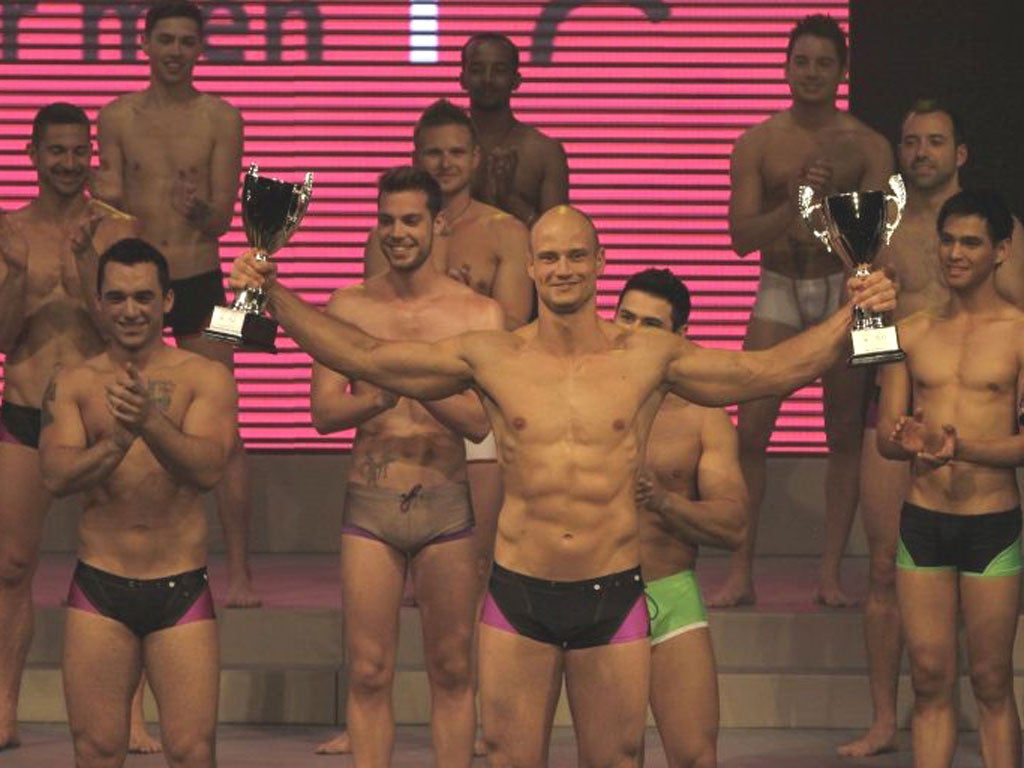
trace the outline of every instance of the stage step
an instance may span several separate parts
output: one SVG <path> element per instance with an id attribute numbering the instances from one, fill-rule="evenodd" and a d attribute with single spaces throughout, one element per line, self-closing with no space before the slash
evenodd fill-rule
<path id="1" fill-rule="evenodd" d="M 758 607 L 711 611 L 710 622 L 720 674 L 722 727 L 829 728 L 855 729 L 868 723 L 870 711 L 860 612 L 852 610 L 833 611 L 814 606 L 806 598 L 816 565 L 812 558 L 768 558 L 758 563 L 761 603 Z M 268 607 L 252 610 L 218 609 L 222 644 L 221 718 L 223 722 L 332 725 L 344 722 L 344 664 L 335 559 L 330 556 L 256 557 L 254 567 Z M 59 669 L 64 610 L 57 605 L 74 562 L 69 556 L 47 556 L 36 581 L 37 614 L 36 634 L 23 684 L 19 717 L 26 721 L 64 721 L 65 715 Z M 419 616 L 415 609 L 403 609 L 395 693 L 396 720 L 407 725 L 429 720 L 429 692 L 424 667 Z M 975 728 L 977 715 L 967 679 L 961 680 L 961 725 Z M 724 561 L 704 561 L 698 575 L 708 592 L 723 577 Z M 858 593 L 863 589 L 864 562 L 856 560 L 847 567 L 851 587 Z M 1024 681 L 1024 642 L 1018 634 L 1016 656 L 1018 699 Z M 909 682 L 905 672 L 901 681 L 900 712 L 904 724 L 910 711 Z M 215 590 L 222 582 L 223 564 L 216 560 L 210 567 Z M 570 723 L 564 696 L 557 713 L 558 724 Z M 155 718 L 152 701 L 147 711 Z"/>

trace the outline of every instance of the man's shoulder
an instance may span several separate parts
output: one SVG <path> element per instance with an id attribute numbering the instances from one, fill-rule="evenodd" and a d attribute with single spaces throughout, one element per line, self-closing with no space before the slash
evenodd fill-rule
<path id="1" fill-rule="evenodd" d="M 241 114 L 239 110 L 222 97 L 215 94 L 204 92 L 200 92 L 199 96 L 201 105 L 213 118 L 232 121 L 237 120 L 241 120 Z"/>
<path id="2" fill-rule="evenodd" d="M 134 91 L 117 97 L 100 109 L 98 114 L 101 120 L 114 121 L 127 119 L 130 114 L 137 108 L 143 96 L 144 91 Z"/>
<path id="3" fill-rule="evenodd" d="M 225 381 L 230 381 L 231 377 L 227 368 L 221 363 L 194 352 L 181 348 L 166 346 L 162 352 L 160 366 L 167 369 L 173 379 L 189 382 L 198 381 L 223 385 Z"/>
<path id="4" fill-rule="evenodd" d="M 492 236 L 497 237 L 519 234 L 526 235 L 528 231 L 524 223 L 513 215 L 501 209 L 478 200 L 474 199 L 474 205 L 476 209 L 474 220 Z"/>

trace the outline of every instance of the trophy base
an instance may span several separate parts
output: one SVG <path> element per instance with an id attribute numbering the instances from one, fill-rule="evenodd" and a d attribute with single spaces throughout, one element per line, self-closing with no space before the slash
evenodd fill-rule
<path id="1" fill-rule="evenodd" d="M 203 332 L 204 337 L 230 344 L 244 351 L 277 353 L 275 345 L 278 323 L 270 318 L 234 309 L 230 307 L 219 306 L 214 308 L 209 325 Z"/>
<path id="2" fill-rule="evenodd" d="M 847 362 L 851 366 L 873 365 L 897 362 L 905 359 L 905 354 L 899 346 L 897 330 L 895 326 L 887 326 L 880 328 L 870 328 L 856 329 L 851 332 L 851 336 L 853 344 L 853 354 Z"/>

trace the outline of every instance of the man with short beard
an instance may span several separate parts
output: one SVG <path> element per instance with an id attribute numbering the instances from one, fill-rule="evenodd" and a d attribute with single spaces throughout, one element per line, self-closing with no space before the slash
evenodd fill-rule
<path id="1" fill-rule="evenodd" d="M 343 624 L 349 671 L 346 717 L 348 732 L 320 747 L 319 752 L 335 753 L 350 745 L 357 765 L 387 765 L 394 746 L 392 687 L 395 673 L 400 601 L 407 576 L 411 577 L 415 599 L 421 615 L 427 673 L 431 694 L 431 722 L 436 765 L 468 768 L 472 759 L 475 722 L 472 646 L 479 591 L 474 513 L 470 500 L 463 435 L 479 442 L 490 429 L 477 396 L 469 391 L 440 400 L 403 398 L 357 377 L 346 377 L 318 363 L 314 369 L 311 400 L 315 427 L 323 434 L 357 426 L 343 514 L 341 550 Z M 500 305 L 435 270 L 430 260 L 435 221 L 443 205 L 441 188 L 427 171 L 404 166 L 383 173 L 378 184 L 378 223 L 372 238 L 379 246 L 388 268 L 359 285 L 335 292 L 326 313 L 382 338 L 432 342 L 462 333 L 491 331 L 505 327 Z"/>

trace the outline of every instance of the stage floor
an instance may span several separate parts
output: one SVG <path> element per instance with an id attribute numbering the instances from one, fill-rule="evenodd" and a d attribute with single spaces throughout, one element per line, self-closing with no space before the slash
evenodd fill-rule
<path id="1" fill-rule="evenodd" d="M 908 768 L 913 764 L 907 747 L 899 753 L 861 759 L 838 758 L 834 753 L 836 746 L 855 736 L 854 732 L 831 730 L 726 729 L 720 735 L 719 768 Z M 303 727 L 222 726 L 219 731 L 218 752 L 220 768 L 346 768 L 352 764 L 350 757 L 320 756 L 311 753 L 316 744 L 332 735 L 333 729 Z M 71 764 L 72 754 L 68 733 L 64 726 L 43 724 L 23 725 L 23 747 L 0 754 L 0 764 L 6 768 L 52 768 Z M 429 732 L 424 726 L 404 726 L 399 728 L 392 768 L 421 768 L 430 765 Z M 549 768 L 573 768 L 576 764 L 574 736 L 568 728 L 555 728 Z M 954 763 L 955 768 L 978 768 L 982 766 L 976 733 L 961 734 L 960 748 Z M 656 731 L 648 730 L 646 766 L 658 768 L 666 764 Z M 127 768 L 157 768 L 165 764 L 160 756 L 133 756 L 126 761 Z M 909 734 L 901 733 L 903 745 L 909 744 Z M 485 766 L 485 760 L 479 759 L 473 765 Z"/>

